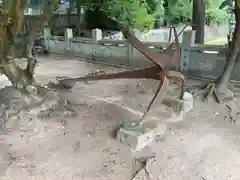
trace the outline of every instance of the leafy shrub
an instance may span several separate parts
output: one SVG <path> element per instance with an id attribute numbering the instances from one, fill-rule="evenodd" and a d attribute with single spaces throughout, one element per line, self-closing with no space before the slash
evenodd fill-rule
<path id="1" fill-rule="evenodd" d="M 145 0 L 113 0 L 108 2 L 105 6 L 104 11 L 107 13 L 109 17 L 118 22 L 124 27 L 127 27 L 131 29 L 138 29 L 142 31 L 148 31 L 153 27 L 155 20 L 155 13 L 151 13 L 150 11 L 151 9 L 148 4 Z"/>
<path id="2" fill-rule="evenodd" d="M 167 2 L 167 6 L 165 10 L 166 14 L 166 21 L 170 23 L 177 24 L 187 22 L 189 22 L 192 16 L 192 4 L 190 0 L 166 0 Z"/>
<path id="3" fill-rule="evenodd" d="M 206 23 L 207 25 L 214 24 L 218 24 L 227 23 L 228 19 L 230 18 L 230 14 L 228 13 L 226 8 L 221 9 L 219 8 L 222 2 L 221 0 L 210 0 L 207 2 L 206 13 Z"/>

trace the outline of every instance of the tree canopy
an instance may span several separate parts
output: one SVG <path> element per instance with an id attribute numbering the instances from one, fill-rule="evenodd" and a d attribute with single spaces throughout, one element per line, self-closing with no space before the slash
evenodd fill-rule
<path id="1" fill-rule="evenodd" d="M 123 26 L 142 30 L 146 30 L 151 29 L 154 23 L 158 21 L 160 25 L 172 24 L 176 24 L 188 22 L 191 22 L 192 12 L 192 0 L 106 0 L 102 1 L 96 0 L 70 0 L 70 9 L 72 9 L 73 5 L 78 9 L 79 13 L 81 5 L 86 10 L 92 10 L 99 9 L 103 12 L 110 18 L 118 22 Z M 206 24 L 215 24 L 226 23 L 230 16 L 225 7 L 219 8 L 223 0 L 206 0 Z"/>

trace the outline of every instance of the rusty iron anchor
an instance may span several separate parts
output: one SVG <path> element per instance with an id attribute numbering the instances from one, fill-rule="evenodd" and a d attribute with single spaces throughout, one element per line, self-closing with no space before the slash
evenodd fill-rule
<path id="1" fill-rule="evenodd" d="M 178 37 L 179 36 L 176 31 L 175 26 L 174 29 L 175 40 L 167 47 L 167 49 L 162 52 L 156 52 L 151 50 L 147 45 L 143 43 L 138 39 L 127 29 L 123 29 L 122 32 L 126 40 L 134 47 L 142 53 L 154 63 L 155 65 L 145 68 L 134 70 L 127 71 L 116 73 L 97 75 L 89 76 L 89 75 L 82 77 L 75 78 L 63 77 L 56 77 L 56 80 L 60 83 L 67 83 L 83 81 L 83 82 L 87 81 L 91 81 L 113 79 L 149 79 L 160 80 L 159 85 L 155 94 L 142 117 L 140 123 L 144 119 L 158 96 L 159 103 L 163 100 L 167 93 L 167 89 L 169 84 L 169 79 L 179 80 L 182 86 L 182 95 L 184 90 L 183 86 L 184 86 L 185 82 L 185 78 L 183 74 L 179 71 L 180 53 L 180 49 Z M 174 45 L 175 49 L 173 55 L 169 55 L 172 54 Z M 175 60 L 175 65 L 173 64 Z"/>

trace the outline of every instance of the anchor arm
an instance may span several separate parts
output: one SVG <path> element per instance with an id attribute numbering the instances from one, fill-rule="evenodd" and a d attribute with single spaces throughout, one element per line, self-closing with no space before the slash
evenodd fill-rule
<path id="1" fill-rule="evenodd" d="M 71 82 L 92 81 L 100 80 L 117 79 L 154 79 L 159 80 L 159 76 L 158 73 L 162 70 L 157 66 L 151 66 L 151 67 L 135 70 L 127 71 L 116 73 L 107 74 L 88 76 L 80 77 L 76 78 L 58 77 L 56 79 L 57 81 L 62 82 Z"/>

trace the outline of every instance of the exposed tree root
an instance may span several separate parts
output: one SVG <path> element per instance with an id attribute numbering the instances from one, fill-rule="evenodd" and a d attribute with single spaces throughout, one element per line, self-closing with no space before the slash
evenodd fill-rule
<path id="1" fill-rule="evenodd" d="M 145 159 L 144 161 L 137 159 L 134 160 L 134 166 L 133 164 L 135 171 L 132 176 L 130 180 L 131 180 L 135 179 L 138 175 L 138 172 L 139 174 L 141 170 L 145 170 L 144 171 L 146 175 L 148 180 L 150 180 L 150 177 L 148 172 L 146 168 L 147 166 L 147 161 L 149 160 Z"/>
<path id="2" fill-rule="evenodd" d="M 230 105 L 226 105 L 226 106 L 228 110 L 228 116 L 225 116 L 224 119 L 227 120 L 228 120 L 233 123 L 236 123 L 236 119 L 232 116 L 232 107 L 231 109 Z"/>
<path id="3" fill-rule="evenodd" d="M 203 100 L 205 102 L 207 102 L 210 96 L 213 96 L 215 101 L 218 103 L 220 103 L 220 101 L 217 95 L 217 91 L 216 93 L 217 87 L 215 86 L 217 86 L 215 82 L 211 83 L 210 83 L 204 87 L 204 92 L 205 90 Z"/>
<path id="4" fill-rule="evenodd" d="M 0 104 L 1 102 L 0 110 L 1 118 L 0 124 L 3 131 L 6 131 L 10 129 L 21 127 L 28 127 L 29 124 L 34 123 L 43 118 L 53 117 L 57 116 L 63 118 L 76 115 L 76 111 L 73 110 L 68 102 L 68 101 L 61 99 L 58 93 L 53 91 L 49 91 L 48 89 L 41 87 L 37 87 L 32 85 L 21 91 L 12 86 L 6 87 L 0 90 Z"/>
<path id="5" fill-rule="evenodd" d="M 234 99 L 234 93 L 233 93 L 235 89 L 233 86 L 234 85 L 229 84 L 228 87 L 224 93 L 220 92 L 222 91 L 219 92 L 217 80 L 216 82 L 212 82 L 208 84 L 203 87 L 200 87 L 201 91 L 197 93 L 197 96 L 203 93 L 203 102 L 207 102 L 211 96 L 212 97 L 213 97 L 216 103 L 219 103 L 226 102 L 230 101 Z"/>
<path id="6" fill-rule="evenodd" d="M 204 100 L 206 101 L 209 96 L 213 94 L 217 102 L 219 102 L 223 100 L 230 98 L 228 97 L 232 98 L 234 96 L 229 94 L 230 90 L 228 88 L 229 81 L 231 77 L 232 71 L 234 67 L 236 60 L 239 59 L 240 43 L 240 9 L 239 4 L 236 0 L 235 3 L 236 3 L 236 7 L 234 9 L 236 24 L 234 34 L 231 42 L 229 45 L 229 50 L 227 56 L 227 61 L 223 71 L 221 75 L 217 81 L 216 80 L 217 83 L 212 84 L 214 83 L 209 84 L 206 88 L 207 94 L 206 92 Z"/>

